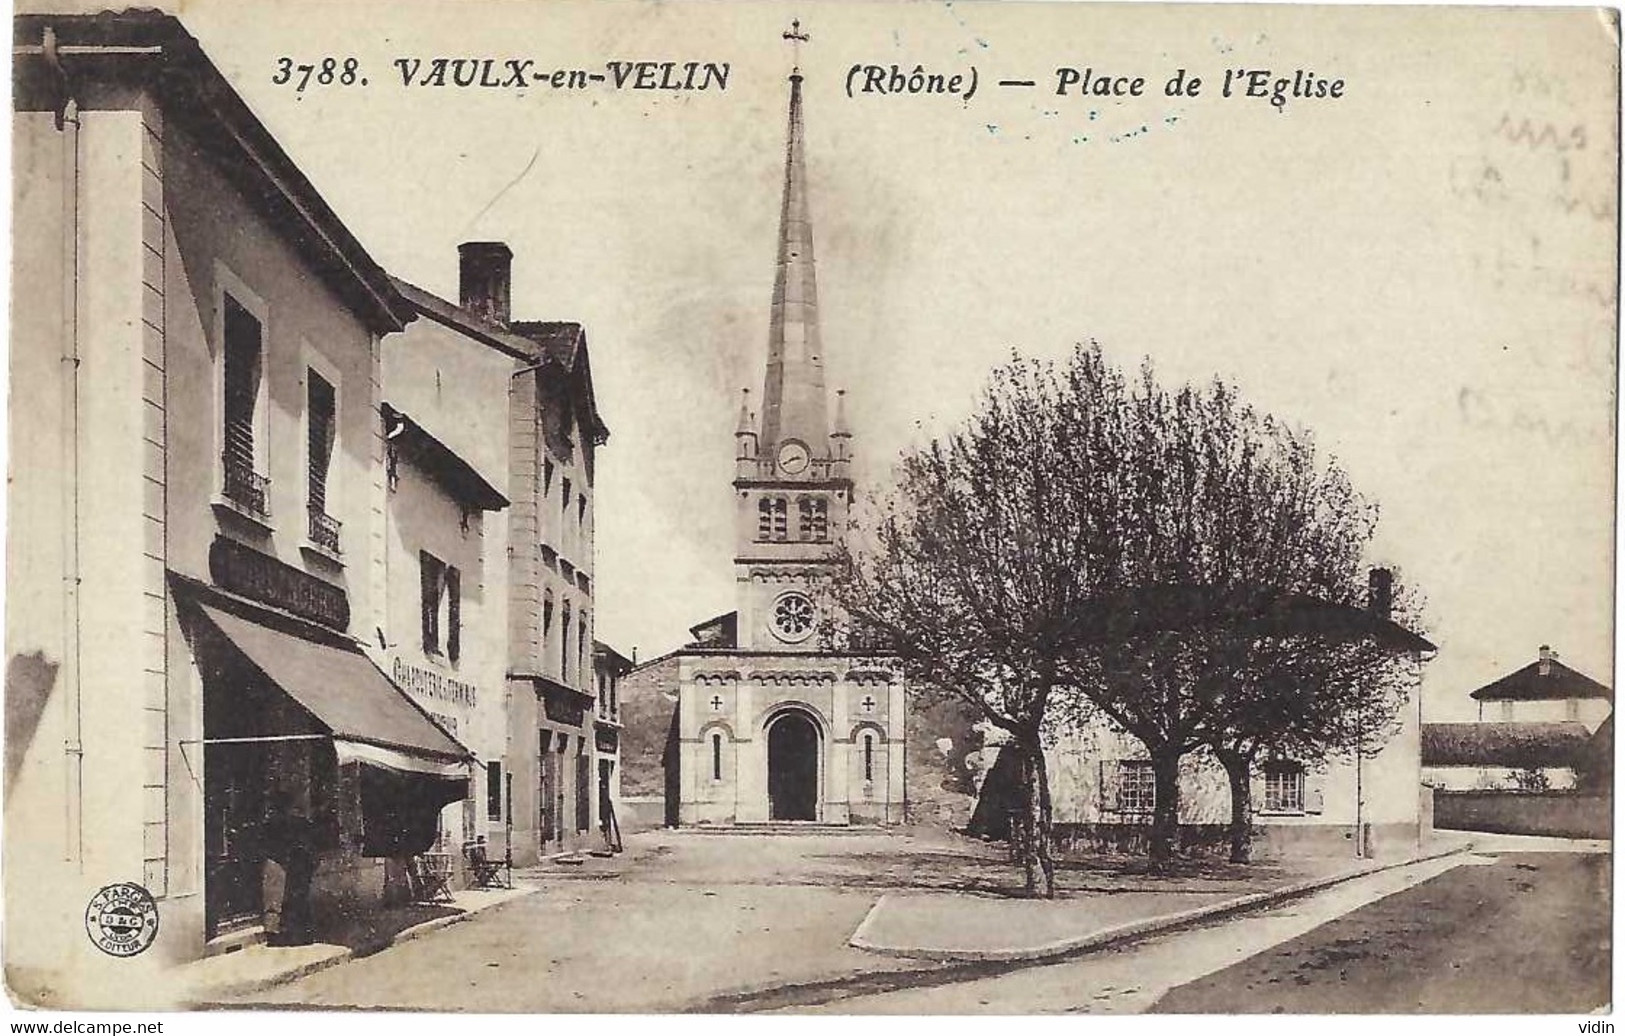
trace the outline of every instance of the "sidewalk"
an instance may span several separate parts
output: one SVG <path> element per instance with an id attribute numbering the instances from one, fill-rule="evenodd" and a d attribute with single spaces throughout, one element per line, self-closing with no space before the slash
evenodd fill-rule
<path id="1" fill-rule="evenodd" d="M 275 947 L 259 944 L 184 965 L 174 973 L 175 1002 L 189 1006 L 202 1006 L 252 994 L 415 938 L 421 935 L 465 920 L 482 911 L 539 891 L 539 887 L 516 880 L 514 889 L 456 891 L 450 904 L 410 904 L 389 908 L 341 923 L 319 934 L 320 941 L 304 946 Z"/>
<path id="2" fill-rule="evenodd" d="M 1021 961 L 1054 958 L 1300 896 L 1377 872 L 1467 851 L 1470 838 L 1464 837 L 1443 839 L 1404 858 L 1324 867 L 1319 872 L 1239 895 L 1237 887 L 1221 888 L 1219 882 L 1190 883 L 1186 888 L 1166 891 L 1132 888 L 1121 891 L 1103 889 L 1051 900 L 1015 899 L 936 891 L 889 893 L 881 897 L 851 937 L 849 945 L 881 955 L 937 961 Z"/>

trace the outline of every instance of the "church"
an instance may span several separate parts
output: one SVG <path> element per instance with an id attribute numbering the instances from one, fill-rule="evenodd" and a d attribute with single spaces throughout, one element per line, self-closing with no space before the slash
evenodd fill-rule
<path id="1" fill-rule="evenodd" d="M 804 166 L 801 74 L 791 73 L 786 167 L 761 412 L 754 414 L 747 389 L 736 429 L 734 481 L 736 610 L 692 626 L 692 643 L 639 667 L 626 681 L 675 702 L 663 751 L 665 823 L 672 826 L 800 823 L 832 825 L 901 823 L 904 819 L 904 681 L 891 664 L 834 649 L 832 606 L 825 591 L 844 538 L 854 491 L 850 473 L 852 437 L 838 393 L 832 424 L 825 386 L 812 234 Z"/>

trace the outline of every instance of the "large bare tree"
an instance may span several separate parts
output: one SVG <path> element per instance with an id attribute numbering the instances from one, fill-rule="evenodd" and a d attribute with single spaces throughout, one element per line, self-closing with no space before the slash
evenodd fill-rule
<path id="1" fill-rule="evenodd" d="M 1055 434 L 1061 413 L 1077 414 L 1086 427 L 1100 416 L 1116 417 L 1122 382 L 1096 360 L 1087 390 L 1102 406 L 1079 408 L 1052 366 L 1019 358 L 995 372 L 972 417 L 961 428 L 904 457 L 896 488 L 860 536 L 866 548 L 855 552 L 835 594 L 852 618 L 856 636 L 899 656 L 915 688 L 964 700 L 1011 737 L 1004 751 L 1015 753 L 1019 804 L 1011 832 L 1030 893 L 1054 894 L 1049 787 L 1041 738 L 1049 708 L 1070 690 L 1057 671 L 1087 598 L 1095 589 L 1093 573 L 1110 571 L 1100 556 L 1115 549 L 1116 535 L 1101 522 L 1112 513 L 1095 505 L 1111 488 L 1096 480 L 1105 468 L 1063 469 L 1054 465 Z"/>
<path id="2" fill-rule="evenodd" d="M 1370 708 L 1372 730 L 1382 726 L 1382 701 L 1368 682 L 1342 683 L 1355 669 L 1331 663 L 1361 636 L 1334 638 L 1296 621 L 1325 609 L 1349 611 L 1377 513 L 1333 463 L 1320 464 L 1310 439 L 1246 405 L 1224 382 L 1165 391 L 1147 363 L 1132 381 L 1106 363 L 1099 347 L 1080 347 L 1060 365 L 1017 359 L 995 372 L 972 417 L 959 429 L 904 457 L 897 489 L 869 530 L 867 550 L 855 555 L 836 593 L 861 626 L 901 657 L 915 684 L 967 700 L 1012 738 L 1020 806 L 1012 831 L 1031 888 L 1053 893 L 1049 794 L 1041 734 L 1053 709 L 1096 711 L 1139 739 L 1151 755 L 1157 786 L 1150 851 L 1154 868 L 1166 866 L 1177 845 L 1180 759 L 1203 745 L 1251 762 L 1264 745 L 1339 744 L 1352 700 Z M 1295 708 L 1308 701 L 1317 709 L 1305 720 Z"/>

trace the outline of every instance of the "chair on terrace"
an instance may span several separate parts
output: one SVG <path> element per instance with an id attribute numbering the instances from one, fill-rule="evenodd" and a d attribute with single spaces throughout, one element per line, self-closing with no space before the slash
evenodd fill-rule
<path id="1" fill-rule="evenodd" d="M 511 864 L 506 858 L 493 860 L 489 857 L 487 844 L 483 836 L 479 836 L 475 841 L 464 843 L 463 851 L 469 870 L 472 887 L 481 889 L 512 888 L 511 875 Z"/>
<path id="2" fill-rule="evenodd" d="M 447 853 L 425 853 L 409 859 L 409 877 L 415 903 L 450 903 L 454 901 L 449 885 L 452 877 L 451 858 Z"/>

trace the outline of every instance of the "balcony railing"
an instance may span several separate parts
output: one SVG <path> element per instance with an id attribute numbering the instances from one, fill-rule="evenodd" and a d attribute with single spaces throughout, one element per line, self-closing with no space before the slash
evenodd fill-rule
<path id="1" fill-rule="evenodd" d="M 340 544 L 340 535 L 341 523 L 325 513 L 323 507 L 311 506 L 308 511 L 309 519 L 308 531 L 311 542 L 318 547 L 335 555 L 341 553 Z"/>
<path id="2" fill-rule="evenodd" d="M 228 454 L 223 457 L 224 467 L 223 494 L 225 498 L 252 514 L 262 518 L 269 518 L 268 492 L 269 478 L 254 471 L 252 465 L 241 458 Z"/>

